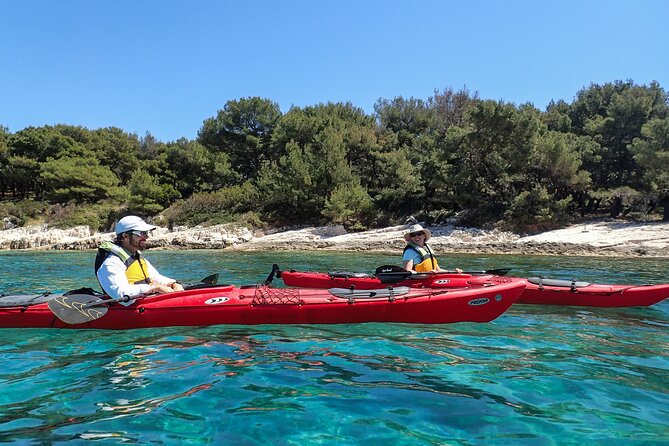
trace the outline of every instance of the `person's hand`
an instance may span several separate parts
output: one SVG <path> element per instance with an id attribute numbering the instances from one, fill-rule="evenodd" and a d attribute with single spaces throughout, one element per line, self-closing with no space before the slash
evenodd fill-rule
<path id="1" fill-rule="evenodd" d="M 152 293 L 156 293 L 160 294 L 165 293 L 170 293 L 175 291 L 176 290 L 171 287 L 166 285 L 159 284 L 155 282 L 150 283 L 152 288 L 151 288 L 150 292 Z"/>
<path id="2" fill-rule="evenodd" d="M 174 291 L 184 291 L 184 287 L 179 283 L 178 282 L 174 282 L 171 287 Z"/>
<path id="3" fill-rule="evenodd" d="M 463 270 L 458 268 L 455 268 L 455 272 L 458 274 L 462 274 L 463 272 Z"/>

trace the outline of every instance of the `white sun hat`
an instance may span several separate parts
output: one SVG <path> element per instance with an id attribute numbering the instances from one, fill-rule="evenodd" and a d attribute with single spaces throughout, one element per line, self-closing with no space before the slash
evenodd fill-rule
<path id="1" fill-rule="evenodd" d="M 157 227 L 152 225 L 147 224 L 144 220 L 137 216 L 126 216 L 121 219 L 116 223 L 115 230 L 116 234 L 122 234 L 133 230 L 138 231 L 149 231 L 153 230 Z"/>
<path id="2" fill-rule="evenodd" d="M 411 239 L 410 235 L 411 233 L 420 232 L 424 232 L 425 236 L 425 241 L 429 240 L 431 238 L 431 234 L 430 230 L 424 228 L 419 224 L 412 224 L 406 231 L 404 235 L 404 238 L 408 243 Z"/>

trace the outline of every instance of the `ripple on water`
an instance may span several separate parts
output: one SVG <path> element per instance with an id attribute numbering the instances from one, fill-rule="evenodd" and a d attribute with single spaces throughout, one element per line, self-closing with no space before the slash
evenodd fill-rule
<path id="1" fill-rule="evenodd" d="M 100 443 L 105 444 L 358 444 L 372 445 L 477 444 L 659 444 L 669 441 L 667 430 L 669 374 L 668 346 L 669 304 L 664 302 L 652 308 L 591 309 L 514 306 L 494 323 L 441 325 L 385 324 L 185 328 L 181 327 L 130 331 L 2 330 L 0 381 L 0 440 L 20 444 Z M 330 270 L 350 269 L 350 255 L 270 254 L 156 253 L 156 263 L 163 263 L 168 274 L 188 269 L 194 281 L 210 272 L 222 271 L 225 282 L 253 282 L 264 279 L 273 260 L 294 268 Z M 633 273 L 617 274 L 611 262 L 587 259 L 541 259 L 504 256 L 477 258 L 454 256 L 463 267 L 512 267 L 521 275 L 559 268 L 603 282 L 622 282 L 637 276 L 653 282 L 666 278 L 666 266 L 640 260 L 623 265 Z M 37 273 L 47 265 L 57 287 L 95 286 L 83 277 L 92 253 L 38 254 L 0 256 L 0 266 L 18 265 L 29 274 L 24 282 L 0 267 L 0 283 L 4 287 L 21 285 L 24 291 L 49 289 Z M 392 257 L 360 256 L 361 269 L 392 262 Z"/>

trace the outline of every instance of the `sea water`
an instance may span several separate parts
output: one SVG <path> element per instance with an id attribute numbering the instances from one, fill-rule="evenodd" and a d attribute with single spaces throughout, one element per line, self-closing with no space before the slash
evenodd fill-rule
<path id="1" fill-rule="evenodd" d="M 0 329 L 0 443 L 33 445 L 59 444 L 366 445 L 591 445 L 669 445 L 669 300 L 648 308 L 595 308 L 516 305 L 492 323 L 465 323 L 441 325 L 403 324 L 178 327 L 121 331 L 34 329 Z M 162 273 L 192 283 L 212 273 L 220 273 L 219 283 L 252 284 L 266 279 L 274 262 L 283 269 L 372 272 L 380 264 L 398 264 L 398 256 L 294 252 L 236 253 L 217 251 L 149 251 L 147 255 Z M 536 275 L 610 283 L 667 283 L 669 275 L 666 259 L 639 259 L 463 255 L 439 257 L 443 265 L 471 270 L 512 267 L 512 274 L 523 277 Z M 0 294 L 23 294 L 97 286 L 92 270 L 94 252 L 0 252 Z"/>

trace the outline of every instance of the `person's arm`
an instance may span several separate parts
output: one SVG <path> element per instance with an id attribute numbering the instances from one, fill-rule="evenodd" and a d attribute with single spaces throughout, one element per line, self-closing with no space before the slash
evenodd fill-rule
<path id="1" fill-rule="evenodd" d="M 408 271 L 414 272 L 414 265 L 417 264 L 416 261 L 420 262 L 420 257 L 417 252 L 416 253 L 413 249 L 409 249 L 403 253 L 403 268 Z"/>
<path id="2" fill-rule="evenodd" d="M 98 280 L 104 292 L 112 298 L 121 298 L 125 296 L 132 297 L 152 292 L 150 284 L 129 284 L 125 273 L 126 268 L 122 261 L 117 256 L 109 255 L 102 264 L 97 273 Z M 133 302 L 123 303 L 128 306 Z"/>
<path id="3" fill-rule="evenodd" d="M 458 274 L 462 274 L 463 272 L 463 270 L 458 268 L 454 268 L 454 270 L 447 270 L 440 268 L 436 272 L 452 273 L 453 271 Z"/>
<path id="4" fill-rule="evenodd" d="M 146 261 L 148 268 L 148 275 L 152 280 L 151 285 L 155 288 L 156 292 L 162 292 L 183 291 L 184 289 L 182 285 L 176 280 L 160 274 L 153 266 L 148 260 L 144 259 Z"/>

